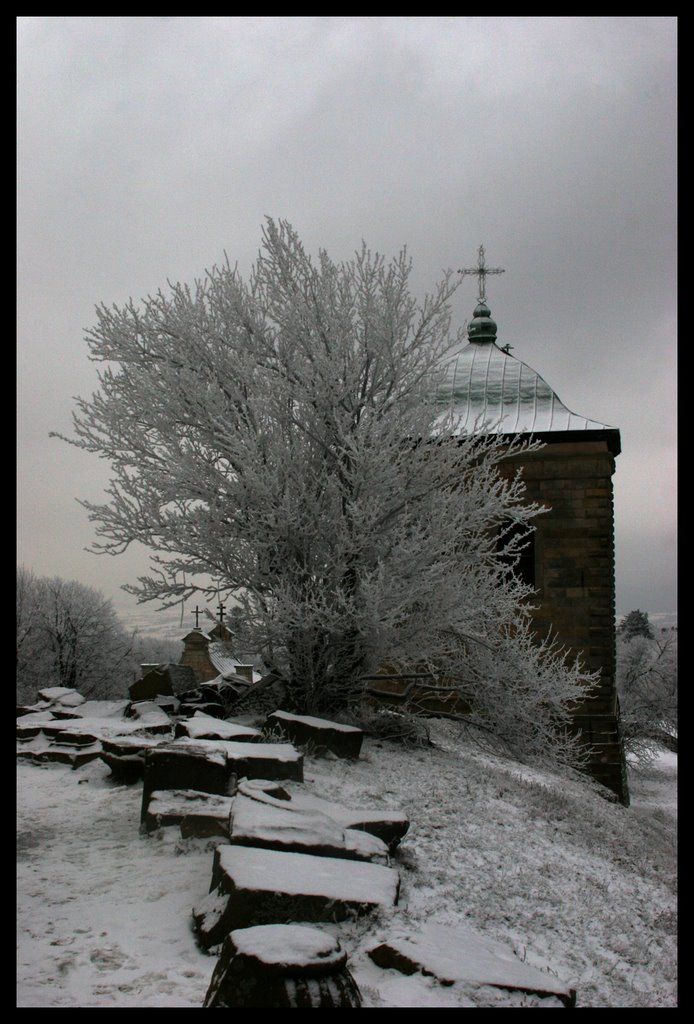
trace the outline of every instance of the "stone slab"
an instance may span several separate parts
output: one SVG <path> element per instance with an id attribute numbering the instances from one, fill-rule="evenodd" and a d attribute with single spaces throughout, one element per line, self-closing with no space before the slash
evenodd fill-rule
<path id="1" fill-rule="evenodd" d="M 164 739 L 139 735 L 126 735 L 102 739 L 102 749 L 101 758 L 111 770 L 113 776 L 126 784 L 131 784 L 142 779 L 144 775 L 144 761 L 147 750 L 152 749 L 165 743 Z"/>
<path id="2" fill-rule="evenodd" d="M 389 865 L 388 847 L 381 840 L 364 832 L 345 829 L 326 814 L 317 810 L 303 810 L 295 808 L 291 802 L 279 801 L 279 805 L 265 802 L 237 793 L 232 802 L 229 826 L 229 837 L 232 844 L 364 861 Z"/>
<path id="3" fill-rule="evenodd" d="M 66 744 L 40 735 L 17 743 L 17 757 L 22 760 L 27 760 L 33 763 L 40 764 L 55 762 L 69 765 L 74 769 L 101 756 L 101 743 L 97 741 L 81 746 Z"/>
<path id="4" fill-rule="evenodd" d="M 219 836 L 228 840 L 229 832 L 229 821 L 232 798 L 191 790 L 162 790 L 152 792 L 144 815 L 143 824 L 145 831 L 152 832 L 159 828 L 174 825 L 178 825 L 184 838 Z"/>
<path id="5" fill-rule="evenodd" d="M 56 686 L 42 689 L 37 692 L 37 702 L 45 702 L 58 704 L 64 707 L 74 707 L 85 702 L 85 698 L 74 689 L 72 688 Z"/>
<path id="6" fill-rule="evenodd" d="M 241 742 L 228 740 L 194 740 L 190 738 L 182 737 L 171 743 L 170 748 L 185 749 L 189 747 L 220 753 L 225 756 L 229 774 L 241 778 L 273 780 L 293 780 L 299 782 L 303 781 L 303 756 L 292 744 L 280 743 Z"/>
<path id="7" fill-rule="evenodd" d="M 299 924 L 270 924 L 234 930 L 225 940 L 203 1004 L 203 1008 L 349 1008 L 361 1006 L 360 992 L 346 965 L 346 955 L 335 938 L 326 932 Z"/>
<path id="8" fill-rule="evenodd" d="M 311 743 L 318 747 L 329 750 L 338 757 L 349 759 L 358 759 L 363 739 L 363 731 L 355 727 L 312 716 L 300 716 L 279 710 L 268 715 L 265 725 L 266 730 L 279 729 L 294 743 L 301 745 Z"/>
<path id="9" fill-rule="evenodd" d="M 186 720 L 177 722 L 175 728 L 175 737 L 187 737 L 195 739 L 230 740 L 236 742 L 258 742 L 262 740 L 262 733 L 257 729 L 234 722 L 217 718 L 197 711 L 193 717 Z"/>
<path id="10" fill-rule="evenodd" d="M 302 787 L 289 785 L 283 786 L 281 794 L 275 796 L 271 787 L 265 785 L 262 780 L 243 780 L 239 786 L 239 792 L 258 800 L 274 804 L 281 807 L 284 801 L 290 801 L 293 807 L 300 810 L 317 811 L 327 815 L 346 829 L 362 831 L 380 839 L 385 843 L 392 855 L 409 828 L 409 820 L 403 812 L 396 810 L 378 810 L 362 808 L 347 808 L 338 803 L 317 796 Z"/>
<path id="11" fill-rule="evenodd" d="M 130 716 L 137 721 L 139 727 L 149 732 L 159 734 L 171 734 L 173 730 L 173 723 L 170 717 L 156 701 L 142 701 L 133 703 L 130 707 Z"/>
<path id="12" fill-rule="evenodd" d="M 467 926 L 449 926 L 430 923 L 412 932 L 401 929 L 367 952 L 369 956 L 379 967 L 395 969 L 407 975 L 418 972 L 435 977 L 443 984 L 463 983 L 489 986 L 532 993 L 542 996 L 555 996 L 567 1007 L 575 1006 L 576 992 L 569 984 L 520 960 L 510 947 Z"/>
<path id="13" fill-rule="evenodd" d="M 145 824 L 150 799 L 153 792 L 159 790 L 191 790 L 224 796 L 232 795 L 237 782 L 228 769 L 225 753 L 219 750 L 212 750 L 199 744 L 184 745 L 182 741 L 173 741 L 146 751 L 144 760 L 143 789 L 141 811 L 141 824 Z"/>
<path id="14" fill-rule="evenodd" d="M 380 865 L 332 858 L 223 844 L 215 850 L 210 894 L 193 911 L 194 924 L 201 945 L 208 949 L 220 943 L 233 929 L 271 923 L 335 921 L 397 904 L 400 877 L 394 869 Z"/>

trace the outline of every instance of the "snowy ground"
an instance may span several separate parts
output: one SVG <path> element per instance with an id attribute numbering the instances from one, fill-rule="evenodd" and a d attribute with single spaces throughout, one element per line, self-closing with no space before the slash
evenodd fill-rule
<path id="1" fill-rule="evenodd" d="M 399 905 L 374 917 L 330 928 L 350 954 L 350 965 L 367 1007 L 536 1006 L 536 998 L 489 988 L 445 987 L 419 974 L 408 977 L 374 966 L 364 953 L 395 925 L 428 922 L 468 925 L 513 947 L 523 960 L 575 986 L 578 1007 L 676 1006 L 676 754 L 666 754 L 646 772 L 631 774 L 632 807 L 625 808 L 602 799 L 590 782 L 537 772 L 484 752 L 460 737 L 452 723 L 439 722 L 432 729 L 436 749 L 412 750 L 367 740 L 358 762 L 306 758 L 306 786 L 313 792 L 348 805 L 403 809 L 413 822 L 396 861 L 402 879 Z M 217 959 L 198 949 L 191 928 L 191 907 L 208 893 L 213 849 L 207 840 L 182 840 L 176 827 L 145 837 L 139 834 L 140 786 L 115 785 L 100 759 L 74 771 L 65 766 L 18 764 L 18 1007 L 201 1007 Z"/>

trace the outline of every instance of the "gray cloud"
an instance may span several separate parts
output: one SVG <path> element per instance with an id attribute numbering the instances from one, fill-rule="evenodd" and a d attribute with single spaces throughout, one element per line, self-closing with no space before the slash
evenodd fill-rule
<path id="1" fill-rule="evenodd" d="M 95 380 L 82 337 L 97 303 L 138 298 L 173 279 L 190 280 L 228 253 L 246 271 L 257 253 L 264 215 L 290 219 L 312 252 L 322 245 L 336 258 L 348 258 L 362 240 L 389 255 L 406 243 L 415 262 L 414 285 L 421 294 L 445 268 L 471 264 L 482 241 L 492 264 L 507 268 L 490 286 L 489 299 L 504 342 L 546 378 L 571 410 L 621 427 L 623 446 L 615 478 L 618 609 L 675 610 L 675 369 L 676 293 L 675 110 L 676 19 L 651 17 L 507 18 L 211 18 L 18 18 L 19 277 L 18 386 L 19 418 L 19 558 L 38 572 L 78 577 L 132 608 L 116 588 L 142 570 L 141 555 L 106 560 L 81 553 L 93 531 L 72 497 L 97 497 L 106 479 L 105 466 L 46 437 L 50 429 L 69 430 L 71 396 L 92 390 Z M 474 284 L 467 281 L 454 301 L 455 320 L 463 323 L 474 307 Z"/>

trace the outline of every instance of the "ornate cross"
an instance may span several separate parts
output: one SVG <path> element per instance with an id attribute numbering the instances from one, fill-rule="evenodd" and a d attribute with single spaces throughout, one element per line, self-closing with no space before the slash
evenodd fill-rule
<path id="1" fill-rule="evenodd" d="M 202 611 L 198 608 L 197 604 L 195 609 L 191 614 L 195 615 L 196 619 L 196 628 L 199 628 L 199 618 L 202 613 Z"/>
<path id="2" fill-rule="evenodd" d="M 224 628 L 224 623 L 223 619 L 224 611 L 225 610 L 224 606 L 221 602 L 218 606 L 219 616 L 220 627 Z"/>
<path id="3" fill-rule="evenodd" d="M 458 271 L 462 275 L 474 275 L 479 277 L 479 289 L 478 302 L 485 302 L 486 298 L 485 279 L 487 275 L 494 274 L 500 274 L 506 271 L 502 268 L 488 268 L 485 264 L 485 252 L 484 248 L 481 244 L 478 251 L 478 263 L 476 267 L 470 268 L 464 268 Z"/>

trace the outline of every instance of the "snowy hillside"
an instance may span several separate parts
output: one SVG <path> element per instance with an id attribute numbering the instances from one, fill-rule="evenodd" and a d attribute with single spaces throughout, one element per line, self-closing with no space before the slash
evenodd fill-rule
<path id="1" fill-rule="evenodd" d="M 394 861 L 402 879 L 398 906 L 348 924 L 325 926 L 341 939 L 366 1007 L 537 1006 L 537 997 L 458 983 L 446 987 L 418 973 L 409 977 L 376 967 L 364 953 L 395 924 L 465 924 L 513 948 L 523 961 L 575 987 L 578 1007 L 676 1006 L 676 755 L 666 754 L 649 771 L 631 774 L 632 805 L 629 809 L 603 799 L 589 780 L 534 771 L 482 750 L 461 737 L 453 723 L 437 722 L 432 728 L 433 749 L 411 749 L 367 739 L 356 763 L 306 757 L 305 786 L 315 793 L 345 804 L 405 810 L 412 823 Z M 115 785 L 100 759 L 75 771 L 60 765 L 18 764 L 18 1006 L 23 1007 L 201 1007 L 217 959 L 198 948 L 191 927 L 191 907 L 209 891 L 213 847 L 207 839 L 181 839 L 177 826 L 144 837 L 139 834 L 141 786 Z"/>

